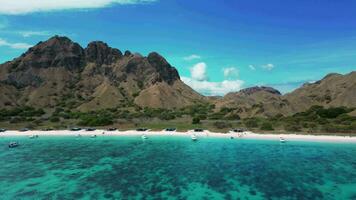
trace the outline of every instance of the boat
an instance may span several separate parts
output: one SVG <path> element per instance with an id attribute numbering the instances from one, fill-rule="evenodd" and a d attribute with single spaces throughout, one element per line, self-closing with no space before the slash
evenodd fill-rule
<path id="1" fill-rule="evenodd" d="M 280 141 L 281 143 L 285 143 L 287 141 L 282 137 L 280 137 Z"/>
<path id="2" fill-rule="evenodd" d="M 8 145 L 9 148 L 14 148 L 19 146 L 19 143 L 17 142 L 10 142 Z"/>
<path id="3" fill-rule="evenodd" d="M 69 130 L 74 131 L 79 131 L 83 129 L 76 127 L 74 127 Z"/>
<path id="4" fill-rule="evenodd" d="M 118 129 L 116 128 L 108 128 L 107 131 L 116 131 Z"/>
<path id="5" fill-rule="evenodd" d="M 146 132 L 150 130 L 146 128 L 139 128 L 137 129 L 136 130 L 136 131 L 141 132 Z"/>
<path id="6" fill-rule="evenodd" d="M 192 137 L 190 138 L 194 141 L 197 141 L 198 139 L 196 135 L 194 134 L 190 136 Z"/>
<path id="7" fill-rule="evenodd" d="M 230 130 L 230 133 L 243 133 L 244 131 L 245 130 L 241 128 L 238 128 Z"/>
<path id="8" fill-rule="evenodd" d="M 29 138 L 32 139 L 40 137 L 37 135 L 30 135 Z"/>
<path id="9" fill-rule="evenodd" d="M 164 131 L 171 132 L 175 132 L 176 130 L 176 128 L 167 128 L 165 129 L 164 130 Z"/>
<path id="10" fill-rule="evenodd" d="M 148 139 L 148 137 L 144 134 L 140 137 L 143 139 Z"/>
<path id="11" fill-rule="evenodd" d="M 94 135 L 91 136 L 91 138 L 96 138 L 98 136 L 94 134 Z"/>
<path id="12" fill-rule="evenodd" d="M 42 131 L 52 131 L 54 129 L 50 128 L 46 128 L 42 129 Z"/>
<path id="13" fill-rule="evenodd" d="M 192 131 L 196 132 L 204 132 L 204 129 L 200 128 L 197 128 Z"/>
<path id="14" fill-rule="evenodd" d="M 85 131 L 95 131 L 97 129 L 93 128 L 86 128 Z"/>
<path id="15" fill-rule="evenodd" d="M 29 131 L 29 129 L 27 128 L 23 128 L 18 131 L 23 132 Z"/>
<path id="16" fill-rule="evenodd" d="M 6 132 L 8 130 L 1 128 L 0 127 L 0 132 Z"/>

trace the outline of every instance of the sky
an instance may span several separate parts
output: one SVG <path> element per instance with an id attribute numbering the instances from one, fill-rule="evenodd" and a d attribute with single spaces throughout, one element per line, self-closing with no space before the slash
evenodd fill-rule
<path id="1" fill-rule="evenodd" d="M 177 68 L 182 80 L 196 90 L 206 95 L 221 95 L 248 87 L 266 85 L 278 89 L 283 93 L 289 93 L 304 83 L 319 80 L 329 73 L 348 73 L 356 69 L 356 1 L 352 0 L 238 0 L 232 1 L 210 0 L 63 0 L 0 0 L 0 63 L 11 60 L 25 52 L 29 47 L 54 35 L 67 36 L 84 47 L 91 41 L 100 40 L 122 51 L 128 50 L 145 55 L 154 51 L 164 56 L 171 65 Z"/>

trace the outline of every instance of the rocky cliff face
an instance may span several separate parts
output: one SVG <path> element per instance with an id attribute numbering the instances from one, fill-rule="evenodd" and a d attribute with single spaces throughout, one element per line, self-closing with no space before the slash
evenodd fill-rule
<path id="1" fill-rule="evenodd" d="M 92 42 L 84 49 L 78 44 L 65 37 L 55 36 L 44 42 L 40 42 L 18 58 L 0 65 L 0 89 L 3 93 L 0 102 L 0 107 L 27 105 L 36 107 L 53 108 L 60 106 L 70 106 L 71 108 L 85 111 L 131 105 L 135 103 L 143 107 L 147 106 L 168 108 L 188 106 L 204 98 L 182 82 L 176 69 L 169 64 L 164 58 L 157 53 L 153 52 L 146 57 L 126 51 L 123 55 L 120 50 L 109 47 L 106 43 L 98 41 Z"/>

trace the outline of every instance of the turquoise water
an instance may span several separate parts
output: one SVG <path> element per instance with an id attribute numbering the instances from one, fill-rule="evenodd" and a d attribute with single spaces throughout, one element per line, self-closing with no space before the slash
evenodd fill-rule
<path id="1" fill-rule="evenodd" d="M 56 137 L 41 137 L 37 139 L 31 139 L 24 137 L 6 137 L 0 138 L 0 199 L 146 199 L 254 199 L 356 199 L 356 144 L 343 144 L 300 142 L 289 142 L 281 145 L 278 141 L 266 141 L 213 138 L 203 138 L 197 142 L 192 142 L 189 137 L 152 137 L 144 141 L 139 137 L 107 137 L 94 138 Z M 7 149 L 8 141 L 17 141 L 22 145 L 14 149 Z"/>

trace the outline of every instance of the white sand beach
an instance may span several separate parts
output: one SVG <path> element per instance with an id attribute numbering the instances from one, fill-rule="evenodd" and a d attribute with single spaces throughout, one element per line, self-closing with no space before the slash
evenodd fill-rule
<path id="1" fill-rule="evenodd" d="M 197 136 L 198 138 L 215 137 L 234 139 L 252 139 L 271 140 L 275 140 L 279 141 L 281 137 L 287 141 L 304 141 L 327 142 L 347 142 L 356 143 L 356 137 L 344 136 L 322 135 L 314 135 L 292 134 L 261 134 L 250 132 L 244 132 L 243 134 L 233 133 L 224 133 L 212 132 L 205 130 L 202 132 L 195 132 L 191 131 L 183 132 L 153 131 L 148 131 L 142 132 L 134 130 L 122 131 L 114 131 L 100 130 L 90 131 L 82 130 L 78 131 L 62 130 L 53 130 L 49 131 L 33 130 L 23 132 L 15 130 L 8 130 L 0 133 L 0 137 L 13 136 L 31 136 L 35 135 L 42 136 L 87 136 L 89 137 L 94 135 L 98 137 L 103 136 L 140 136 L 144 134 L 148 137 L 153 136 L 176 136 L 189 137 L 193 134 Z"/>

